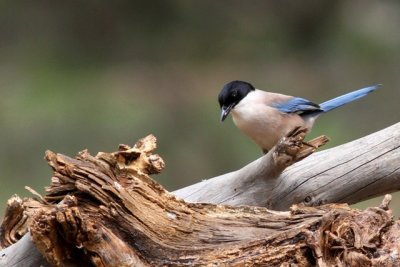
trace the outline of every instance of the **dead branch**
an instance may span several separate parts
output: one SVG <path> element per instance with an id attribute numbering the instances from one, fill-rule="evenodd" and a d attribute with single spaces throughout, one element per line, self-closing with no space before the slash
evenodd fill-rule
<path id="1" fill-rule="evenodd" d="M 319 147 L 328 142 L 328 138 L 324 136 L 319 137 L 311 141 L 307 144 L 302 143 L 305 136 L 305 130 L 299 128 L 294 130 L 276 146 L 265 155 L 257 160 L 236 171 L 213 178 L 173 192 L 173 193 L 187 201 L 194 202 L 204 202 L 218 204 L 263 206 L 271 190 L 275 185 L 278 178 L 287 167 L 300 160 L 305 158 L 310 155 Z"/>
<path id="2" fill-rule="evenodd" d="M 302 203 L 309 206 L 320 205 L 326 203 L 346 203 L 353 204 L 377 196 L 400 190 L 400 122 L 390 127 L 346 144 L 320 152 L 318 152 L 286 169 L 280 168 L 271 160 L 274 150 L 239 170 L 209 179 L 176 191 L 172 192 L 190 202 L 205 202 L 218 204 L 263 206 L 275 210 L 286 210 L 295 203 Z"/>
<path id="3" fill-rule="evenodd" d="M 397 242 L 400 238 L 399 221 L 393 222 L 391 212 L 388 208 L 390 197 L 386 197 L 381 206 L 361 211 L 351 209 L 345 204 L 331 204 L 318 207 L 293 206 L 291 211 L 279 212 L 260 207 L 242 206 L 238 207 L 196 203 L 188 203 L 168 192 L 148 176 L 162 171 L 164 163 L 160 157 L 152 153 L 155 148 L 155 138 L 151 136 L 139 141 L 133 148 L 122 145 L 117 153 L 99 153 L 95 158 L 86 151 L 79 154 L 75 159 L 51 152 L 46 152 L 46 158 L 54 172 L 51 184 L 44 199 L 27 199 L 21 200 L 16 197 L 11 201 L 1 228 L 0 243 L 3 247 L 13 243 L 29 230 L 34 245 L 52 266 L 202 266 L 206 265 L 253 266 L 279 266 L 284 263 L 302 266 L 391 266 L 396 266 L 400 264 Z M 268 157 L 275 164 L 283 167 L 311 153 L 302 142 L 302 135 L 300 131 L 282 141 Z M 3 250 L 0 266 L 8 266 L 9 255 Z M 30 239 L 24 238 L 14 245 L 24 241 L 26 245 Z"/>

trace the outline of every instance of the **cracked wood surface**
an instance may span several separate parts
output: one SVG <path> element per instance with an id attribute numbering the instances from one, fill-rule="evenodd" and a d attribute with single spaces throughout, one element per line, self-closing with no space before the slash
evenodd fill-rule
<path id="1" fill-rule="evenodd" d="M 197 203 L 188 203 L 168 192 L 148 175 L 162 171 L 164 163 L 160 157 L 152 153 L 156 146 L 154 137 L 150 136 L 141 140 L 132 148 L 122 145 L 117 153 L 99 153 L 95 158 L 86 151 L 81 152 L 75 159 L 51 152 L 46 152 L 46 158 L 54 171 L 51 183 L 44 198 L 20 200 L 16 197 L 10 202 L 13 206 L 6 215 L 6 219 L 1 228 L 0 242 L 2 246 L 13 242 L 30 229 L 33 243 L 52 266 L 146 266 L 212 266 L 217 265 L 240 266 L 279 266 L 284 263 L 300 266 L 396 266 L 400 265 L 398 241 L 400 237 L 399 221 L 394 222 L 388 206 L 391 197 L 387 195 L 381 206 L 360 211 L 349 208 L 346 204 L 332 204 L 316 207 L 296 205 L 286 212 L 273 211 L 260 207 L 242 206 L 238 207 Z M 300 131 L 289 137 L 270 155 L 275 165 L 286 166 L 311 153 L 314 149 L 308 146 L 309 152 L 305 152 Z M 0 265 L 5 262 L 4 256 L 0 261 Z"/>
<path id="2" fill-rule="evenodd" d="M 375 133 L 343 145 L 316 153 L 303 161 L 299 164 L 295 164 L 282 173 L 271 193 L 268 207 L 278 210 L 286 209 L 293 203 L 303 203 L 309 205 L 318 205 L 326 203 L 344 203 L 353 204 L 374 197 L 400 190 L 400 122 L 394 125 Z"/>
<path id="3" fill-rule="evenodd" d="M 209 179 L 173 192 L 175 194 L 189 201 L 198 202 L 208 202 L 218 204 L 241 205 L 252 205 L 261 206 L 276 210 L 286 210 L 295 203 L 302 203 L 309 206 L 320 205 L 326 203 L 344 203 L 353 204 L 374 197 L 400 190 L 400 122 L 385 129 L 345 144 L 319 152 L 317 152 L 282 171 L 277 173 L 263 172 L 263 168 L 268 171 L 268 167 L 263 167 L 263 162 L 269 162 L 270 153 L 253 162 L 239 170 Z"/>
<path id="4" fill-rule="evenodd" d="M 303 142 L 305 135 L 304 129 L 296 128 L 284 138 L 271 150 L 266 155 L 255 161 L 236 171 L 225 174 L 184 188 L 173 192 L 176 195 L 190 202 L 204 202 L 217 204 L 242 205 L 265 206 L 272 188 L 275 186 L 278 178 L 287 167 L 311 155 L 317 148 L 325 144 L 330 140 L 325 136 L 320 136 L 306 143 Z"/>

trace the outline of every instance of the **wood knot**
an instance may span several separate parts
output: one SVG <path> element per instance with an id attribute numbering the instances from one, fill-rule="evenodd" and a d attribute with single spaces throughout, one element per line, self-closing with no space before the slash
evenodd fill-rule
<path id="1" fill-rule="evenodd" d="M 325 136 L 320 136 L 310 141 L 306 142 L 304 140 L 305 136 L 308 131 L 306 128 L 296 127 L 280 140 L 276 147 L 275 146 L 274 158 L 277 163 L 278 164 L 286 167 L 296 162 L 301 160 L 315 152 L 317 148 L 325 144 L 329 141 L 329 138 Z"/>
<path id="2" fill-rule="evenodd" d="M 389 205 L 392 199 L 392 196 L 390 194 L 386 194 L 380 206 L 380 208 L 387 211 L 388 209 L 389 211 Z"/>
<path id="3" fill-rule="evenodd" d="M 155 155 L 150 155 L 148 158 L 150 162 L 149 168 L 148 171 L 149 174 L 157 174 L 161 172 L 164 168 L 165 167 L 165 163 L 161 157 L 157 154 L 153 154 Z"/>
<path id="4" fill-rule="evenodd" d="M 161 172 L 165 166 L 163 159 L 157 154 L 151 153 L 157 148 L 156 139 L 155 135 L 149 135 L 136 142 L 136 144 L 132 147 L 125 145 L 119 145 L 119 151 L 114 153 L 113 153 L 118 163 L 119 169 L 125 169 L 132 172 L 136 173 L 153 174 L 157 174 Z"/>

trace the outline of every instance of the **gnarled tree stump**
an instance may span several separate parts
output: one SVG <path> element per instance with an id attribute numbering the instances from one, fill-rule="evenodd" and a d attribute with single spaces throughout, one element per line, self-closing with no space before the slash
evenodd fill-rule
<path id="1" fill-rule="evenodd" d="M 398 246 L 400 221 L 394 221 L 388 206 L 391 196 L 386 196 L 381 206 L 360 211 L 349 208 L 346 204 L 328 204 L 316 207 L 310 207 L 303 204 L 293 205 L 289 211 L 273 211 L 264 207 L 250 206 L 234 206 L 206 203 L 189 203 L 167 191 L 149 176 L 162 170 L 164 163 L 160 156 L 153 154 L 156 145 L 154 136 L 149 136 L 136 143 L 134 147 L 123 145 L 115 153 L 100 153 L 94 157 L 84 150 L 75 159 L 51 152 L 46 152 L 46 158 L 54 172 L 51 184 L 46 190 L 47 194 L 36 199 L 21 199 L 15 196 L 9 200 L 5 218 L 0 229 L 0 242 L 2 249 L 0 266 L 16 266 L 22 262 L 35 266 L 48 263 L 55 266 L 210 266 L 218 265 L 237 266 L 291 266 L 400 266 Z M 251 189 L 251 182 L 263 180 L 265 186 L 280 187 L 278 182 L 285 168 L 311 154 L 319 146 L 328 141 L 324 136 L 311 141 L 311 145 L 303 143 L 304 131 L 297 129 L 284 139 L 266 155 L 250 166 L 258 178 L 253 180 L 241 169 L 245 183 L 235 179 L 227 181 L 234 194 L 225 203 L 241 197 L 243 188 Z M 258 195 L 252 202 L 265 201 Z M 31 250 L 34 245 L 38 251 Z"/>

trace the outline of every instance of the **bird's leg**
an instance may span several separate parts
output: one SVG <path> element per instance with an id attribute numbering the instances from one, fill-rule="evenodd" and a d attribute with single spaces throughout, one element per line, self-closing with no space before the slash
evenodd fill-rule
<path id="1" fill-rule="evenodd" d="M 296 127 L 285 136 L 280 142 L 292 142 L 293 146 L 292 145 L 293 150 L 292 153 L 296 159 L 295 161 L 301 160 L 309 155 L 315 151 L 316 149 L 325 144 L 329 141 L 328 137 L 324 136 L 320 136 L 306 143 L 304 140 L 307 132 L 308 134 L 308 129 L 298 126 L 300 127 Z"/>
<path id="2" fill-rule="evenodd" d="M 325 144 L 329 141 L 328 137 L 323 135 L 306 142 L 304 139 L 307 133 L 308 133 L 308 129 L 304 128 L 300 126 L 297 126 L 292 130 L 283 138 L 282 138 L 280 142 L 286 140 L 292 142 L 293 145 L 305 152 L 298 158 L 303 158 L 308 155 L 315 151 L 316 149 Z M 264 155 L 268 153 L 269 151 L 265 149 L 262 150 Z"/>
<path id="3" fill-rule="evenodd" d="M 313 150 L 308 149 L 304 149 L 303 140 L 307 131 L 305 128 L 300 127 L 296 127 L 291 131 L 284 137 L 280 139 L 276 146 L 272 150 L 274 159 L 277 165 L 282 166 L 285 168 L 302 159 L 314 152 L 314 148 Z"/>
<path id="4" fill-rule="evenodd" d="M 296 146 L 298 146 L 299 147 L 302 141 L 304 138 L 305 134 L 307 131 L 306 129 L 299 126 L 297 127 L 296 127 L 287 134 L 284 138 L 289 139 L 290 139 L 295 142 L 296 142 Z M 269 151 L 270 150 L 264 149 L 262 149 L 263 155 L 267 154 Z"/>
<path id="5" fill-rule="evenodd" d="M 287 137 L 293 137 L 301 135 L 302 138 L 304 139 L 305 134 L 307 133 L 307 129 L 300 126 L 298 126 L 296 127 L 289 132 L 286 136 Z"/>
<path id="6" fill-rule="evenodd" d="M 304 128 L 300 126 L 297 126 L 286 135 L 286 137 L 296 137 L 296 141 L 297 140 L 303 144 L 301 145 L 304 145 L 314 149 L 317 149 L 320 145 L 313 140 L 309 141 L 304 141 L 304 139 L 307 133 L 308 133 L 308 129 Z"/>

